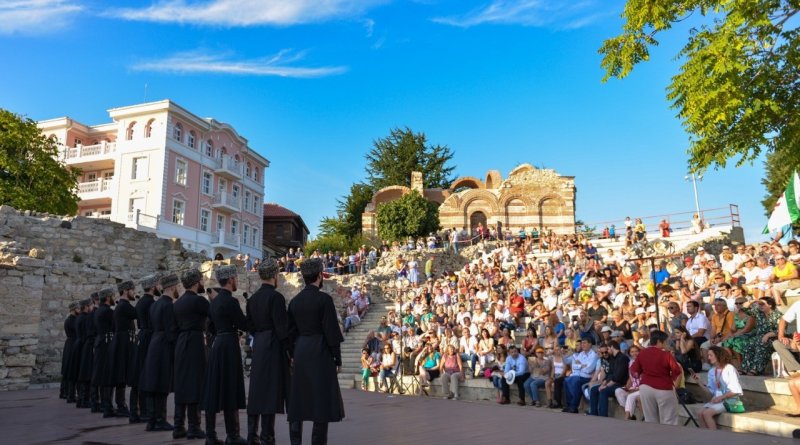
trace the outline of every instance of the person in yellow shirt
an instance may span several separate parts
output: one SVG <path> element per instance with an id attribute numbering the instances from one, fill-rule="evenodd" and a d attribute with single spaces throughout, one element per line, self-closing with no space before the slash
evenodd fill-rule
<path id="1" fill-rule="evenodd" d="M 794 289 L 800 286 L 800 282 L 798 282 L 798 271 L 797 266 L 787 260 L 783 254 L 774 256 L 776 264 L 773 268 L 773 273 L 770 278 L 771 286 L 771 294 L 776 301 L 781 301 L 784 292 L 789 289 Z"/>

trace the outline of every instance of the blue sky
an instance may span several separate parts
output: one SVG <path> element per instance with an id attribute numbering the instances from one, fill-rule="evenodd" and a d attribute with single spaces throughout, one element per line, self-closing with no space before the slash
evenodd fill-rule
<path id="1" fill-rule="evenodd" d="M 109 108 L 139 103 L 146 100 L 171 99 L 196 113 L 232 124 L 272 164 L 266 175 L 266 198 L 300 213 L 314 233 L 321 217 L 334 214 L 336 200 L 347 192 L 350 184 L 364 178 L 364 156 L 375 139 L 386 136 L 391 128 L 407 126 L 454 150 L 458 175 L 483 177 L 488 169 L 499 169 L 504 176 L 517 164 L 526 162 L 575 176 L 578 189 L 577 216 L 587 222 L 694 210 L 691 183 L 685 181 L 687 136 L 665 98 L 665 89 L 679 65 L 674 59 L 693 23 L 685 23 L 663 36 L 650 61 L 637 67 L 631 77 L 602 84 L 598 49 L 604 40 L 619 33 L 623 0 L 190 0 L 120 1 L 0 0 L 0 57 L 8 62 L 0 72 L 0 106 L 37 120 L 67 115 L 88 124 L 107 123 Z M 756 241 L 766 219 L 761 208 L 763 164 L 707 172 L 699 187 L 701 209 L 738 204 L 748 241 Z"/>

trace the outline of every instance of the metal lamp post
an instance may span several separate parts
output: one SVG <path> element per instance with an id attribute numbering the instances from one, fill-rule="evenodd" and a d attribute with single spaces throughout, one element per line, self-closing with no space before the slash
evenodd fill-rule
<path id="1" fill-rule="evenodd" d="M 692 181 L 696 211 L 699 218 L 700 216 L 700 210 L 698 194 L 697 186 L 697 182 L 702 181 L 703 175 L 695 175 L 693 172 L 689 175 L 685 176 L 684 180 L 690 180 Z"/>

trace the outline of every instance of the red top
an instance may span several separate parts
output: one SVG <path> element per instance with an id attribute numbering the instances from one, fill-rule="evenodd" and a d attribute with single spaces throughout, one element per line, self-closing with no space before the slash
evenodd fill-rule
<path id="1" fill-rule="evenodd" d="M 670 352 L 661 349 L 651 345 L 640 352 L 630 369 L 631 374 L 635 377 L 640 376 L 640 385 L 647 385 L 655 389 L 662 390 L 669 390 L 673 389 L 673 382 L 682 374 L 682 369 Z"/>
<path id="2" fill-rule="evenodd" d="M 524 310 L 525 301 L 523 297 L 519 295 L 514 295 L 516 296 L 512 296 L 510 304 L 510 313 L 515 314 L 522 313 Z"/>

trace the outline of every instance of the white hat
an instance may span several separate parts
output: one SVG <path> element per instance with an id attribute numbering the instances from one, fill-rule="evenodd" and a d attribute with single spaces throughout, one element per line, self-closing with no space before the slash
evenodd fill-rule
<path id="1" fill-rule="evenodd" d="M 602 330 L 601 328 L 601 333 L 604 332 L 613 332 L 613 330 L 608 326 L 603 326 Z"/>
<path id="2" fill-rule="evenodd" d="M 656 312 L 656 306 L 654 305 L 652 305 L 646 308 L 647 312 Z"/>
<path id="3" fill-rule="evenodd" d="M 644 309 L 640 307 L 635 310 L 635 315 L 644 314 L 645 314 L 645 310 Z"/>
<path id="4" fill-rule="evenodd" d="M 617 337 L 623 337 L 623 332 L 618 330 L 616 330 L 612 332 L 611 335 L 612 338 Z"/>
<path id="5" fill-rule="evenodd" d="M 510 370 L 504 374 L 504 378 L 505 378 L 507 384 L 509 385 L 513 384 L 516 376 L 516 374 L 514 370 Z"/>
<path id="6" fill-rule="evenodd" d="M 696 249 L 699 251 L 703 251 L 705 250 L 703 246 L 701 246 Z"/>

